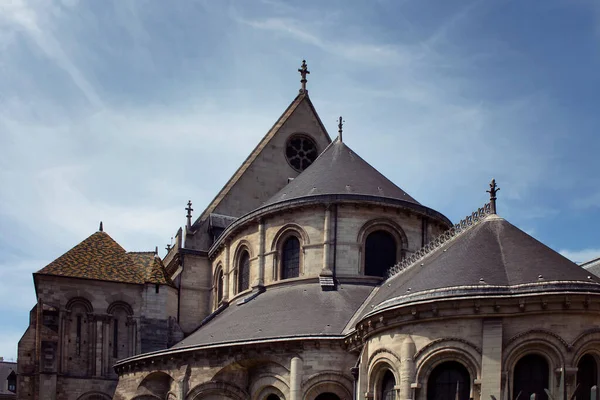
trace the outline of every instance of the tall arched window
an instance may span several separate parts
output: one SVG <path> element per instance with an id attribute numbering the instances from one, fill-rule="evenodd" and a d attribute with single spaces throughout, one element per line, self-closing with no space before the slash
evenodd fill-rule
<path id="1" fill-rule="evenodd" d="M 594 356 L 590 354 L 585 354 L 580 360 L 577 365 L 577 393 L 576 400 L 590 400 L 591 396 L 591 388 L 598 384 L 598 370 L 596 360 Z"/>
<path id="2" fill-rule="evenodd" d="M 224 282 L 223 280 L 224 278 L 222 269 L 219 269 L 216 280 L 216 305 L 214 306 L 218 307 L 221 302 L 223 298 L 223 286 Z"/>
<path id="3" fill-rule="evenodd" d="M 514 369 L 513 388 L 513 398 L 516 398 L 520 393 L 520 398 L 529 398 L 534 392 L 536 395 L 536 399 L 543 400 L 547 400 L 548 398 L 544 389 L 549 389 L 549 367 L 547 361 L 543 356 L 536 354 L 529 354 L 521 358 L 517 363 Z"/>
<path id="4" fill-rule="evenodd" d="M 250 279 L 250 259 L 249 254 L 245 249 L 241 255 L 239 261 L 238 270 L 238 293 L 243 291 L 249 289 Z"/>
<path id="5" fill-rule="evenodd" d="M 365 275 L 372 276 L 385 277 L 389 268 L 393 266 L 397 261 L 397 246 L 395 238 L 388 232 L 384 230 L 377 230 L 368 235 L 365 242 Z"/>
<path id="6" fill-rule="evenodd" d="M 380 400 L 395 400 L 395 378 L 393 374 L 390 370 L 387 370 L 385 374 L 381 383 Z"/>
<path id="7" fill-rule="evenodd" d="M 470 396 L 470 375 L 465 366 L 458 362 L 454 361 L 449 361 L 441 364 L 434 368 L 429 377 L 427 387 L 427 400 L 469 400 Z"/>
<path id="8" fill-rule="evenodd" d="M 290 236 L 284 243 L 282 247 L 282 271 L 281 275 L 282 279 L 294 278 L 299 276 L 300 254 L 300 244 L 299 240 L 294 236 Z"/>
<path id="9" fill-rule="evenodd" d="M 65 345 L 67 346 L 68 358 L 67 370 L 69 374 L 76 376 L 84 376 L 88 374 L 88 369 L 89 365 L 88 361 L 90 345 L 90 332 L 88 318 L 93 309 L 90 303 L 86 299 L 80 298 L 70 299 L 66 307 L 71 312 L 68 320 L 69 340 Z"/>

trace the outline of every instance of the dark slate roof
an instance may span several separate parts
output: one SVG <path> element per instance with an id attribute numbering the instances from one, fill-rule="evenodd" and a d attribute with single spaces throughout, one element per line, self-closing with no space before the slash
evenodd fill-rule
<path id="1" fill-rule="evenodd" d="M 35 274 L 60 276 L 141 284 L 147 283 L 164 284 L 172 284 L 166 275 L 162 261 L 152 252 L 127 252 L 105 232 L 100 231 L 93 234 L 39 271 Z"/>
<path id="2" fill-rule="evenodd" d="M 600 258 L 596 258 L 596 259 L 581 264 L 581 267 L 592 273 L 597 276 L 600 277 Z"/>
<path id="3" fill-rule="evenodd" d="M 323 291 L 317 282 L 270 287 L 263 293 L 243 305 L 237 305 L 238 301 L 233 302 L 212 320 L 173 347 L 176 348 L 266 339 L 314 336 L 339 336 L 351 318 L 373 289 L 374 286 L 346 284 L 338 286 L 338 291 Z"/>
<path id="4" fill-rule="evenodd" d="M 344 143 L 336 139 L 321 154 L 310 166 L 264 204 L 268 205 L 291 199 L 319 195 L 349 194 L 382 197 L 404 200 L 412 203 L 419 204 L 416 200 L 406 193 L 359 156 Z"/>
<path id="5" fill-rule="evenodd" d="M 438 297 L 461 294 L 460 287 L 478 290 L 495 287 L 514 287 L 520 285 L 539 284 L 539 290 L 548 288 L 543 283 L 554 282 L 583 282 L 594 285 L 591 290 L 600 291 L 599 279 L 595 277 L 590 278 L 590 273 L 527 234 L 497 215 L 491 215 L 430 253 L 421 260 L 384 282 L 365 307 L 364 314 L 384 307 L 384 302 L 388 304 L 402 304 L 424 297 L 431 298 Z M 445 287 L 454 289 L 444 291 Z"/>

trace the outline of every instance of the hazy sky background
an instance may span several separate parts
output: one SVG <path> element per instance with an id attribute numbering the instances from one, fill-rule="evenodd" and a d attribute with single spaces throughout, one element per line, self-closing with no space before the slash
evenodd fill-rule
<path id="1" fill-rule="evenodd" d="M 330 135 L 335 136 L 337 116 L 345 116 L 344 142 L 420 202 L 441 212 L 456 222 L 487 201 L 487 183 L 494 176 L 501 187 L 498 203 L 499 214 L 554 249 L 579 262 L 600 256 L 600 181 L 598 156 L 600 149 L 600 0 L 491 0 L 469 1 L 440 0 L 290 1 L 40 1 L 0 0 L 0 357 L 16 358 L 16 344 L 28 325 L 28 312 L 36 302 L 31 275 L 97 230 L 100 219 L 108 233 L 128 250 L 162 250 L 185 220 L 185 204 L 190 198 L 198 215 L 299 92 L 298 66 L 305 57 L 311 70 L 307 89 Z"/>

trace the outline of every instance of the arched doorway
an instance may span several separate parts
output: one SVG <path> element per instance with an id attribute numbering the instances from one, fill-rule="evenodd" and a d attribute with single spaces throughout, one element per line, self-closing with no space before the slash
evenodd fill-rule
<path id="1" fill-rule="evenodd" d="M 577 365 L 577 393 L 576 400 L 590 400 L 591 387 L 598 384 L 598 369 L 596 360 L 594 356 L 590 354 L 585 354 L 579 361 Z"/>
<path id="2" fill-rule="evenodd" d="M 395 400 L 395 390 L 394 388 L 396 384 L 395 382 L 395 378 L 393 374 L 389 369 L 385 373 L 381 383 L 381 386 L 379 399 L 384 400 Z"/>
<path id="3" fill-rule="evenodd" d="M 389 268 L 396 264 L 397 260 L 397 246 L 396 241 L 392 234 L 384 230 L 377 230 L 368 235 L 365 242 L 365 275 L 372 276 L 385 277 Z"/>
<path id="4" fill-rule="evenodd" d="M 515 366 L 513 377 L 513 399 L 520 395 L 520 398 L 529 398 L 534 392 L 537 400 L 549 400 L 544 389 L 549 388 L 549 367 L 545 358 L 538 354 L 529 354 L 520 359 Z"/>
<path id="5" fill-rule="evenodd" d="M 429 377 L 427 385 L 427 400 L 469 400 L 471 388 L 470 389 L 471 381 L 470 374 L 464 365 L 455 361 L 449 361 L 440 364 L 434 368 Z"/>
<path id="6" fill-rule="evenodd" d="M 315 399 L 316 400 L 342 400 L 336 394 L 328 392 L 324 393 L 322 393 L 318 395 Z"/>

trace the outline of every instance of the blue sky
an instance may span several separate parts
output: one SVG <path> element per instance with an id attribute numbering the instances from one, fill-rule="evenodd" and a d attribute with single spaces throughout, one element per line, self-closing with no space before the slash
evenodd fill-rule
<path id="1" fill-rule="evenodd" d="M 500 185 L 498 213 L 549 246 L 580 262 L 600 255 L 600 183 L 598 155 L 600 151 L 600 0 L 486 1 L 422 0 L 316 1 L 288 2 L 281 0 L 243 1 L 42 1 L 0 0 L 0 356 L 16 358 L 16 344 L 28 324 L 28 310 L 36 303 L 31 275 L 96 230 L 101 219 L 107 232 L 128 250 L 162 250 L 185 219 L 185 203 L 191 198 L 198 213 L 209 202 L 296 95 L 299 87 L 298 67 L 305 57 L 311 70 L 308 86 L 313 102 L 332 137 L 336 133 L 336 117 L 345 116 L 344 142 L 415 198 L 456 221 L 487 201 L 487 183 L 494 176 Z"/>

